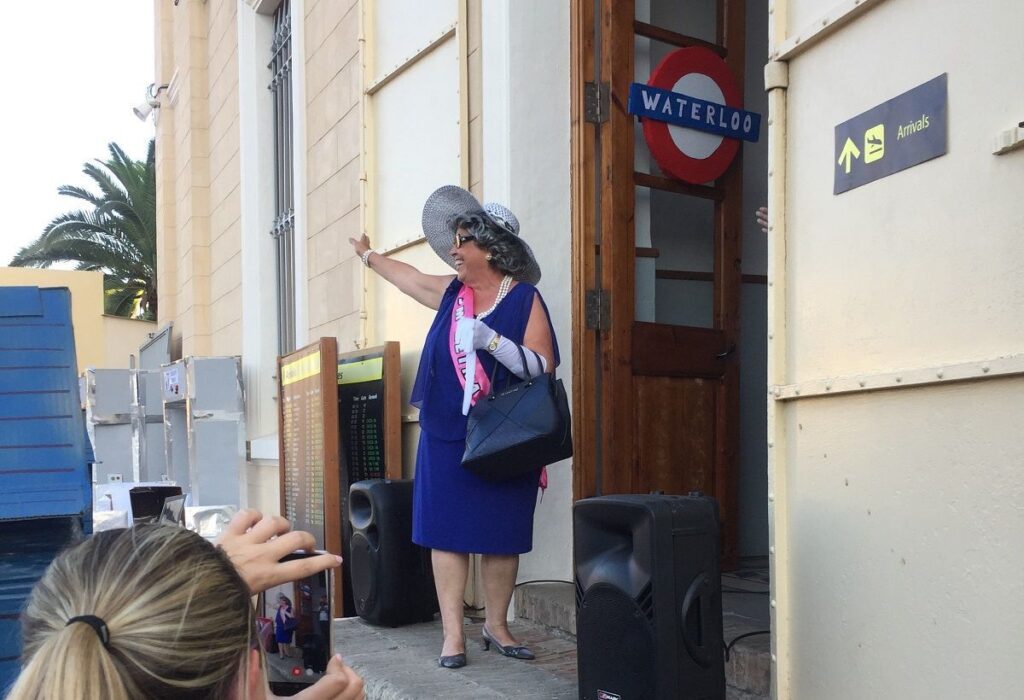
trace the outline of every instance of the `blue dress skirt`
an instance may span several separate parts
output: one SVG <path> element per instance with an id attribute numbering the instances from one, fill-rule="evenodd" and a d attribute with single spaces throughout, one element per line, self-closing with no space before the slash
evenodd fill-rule
<path id="1" fill-rule="evenodd" d="M 506 481 L 487 481 L 462 468 L 461 461 L 466 441 L 445 441 L 422 431 L 418 448 L 416 474 L 414 482 L 413 540 L 422 546 L 449 551 L 488 554 L 516 554 L 528 552 L 532 547 L 534 514 L 538 491 L 540 468 L 515 479 Z"/>

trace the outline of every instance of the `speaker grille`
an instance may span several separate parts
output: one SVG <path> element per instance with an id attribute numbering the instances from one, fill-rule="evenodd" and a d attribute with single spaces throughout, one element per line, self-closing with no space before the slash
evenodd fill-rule
<path id="1" fill-rule="evenodd" d="M 579 670 L 581 697 L 590 700 L 598 698 L 598 690 L 634 700 L 654 698 L 655 660 L 654 635 L 649 604 L 650 586 L 645 587 L 648 609 L 644 610 L 638 603 L 616 587 L 606 583 L 598 583 L 589 588 L 583 596 L 578 613 L 577 627 L 580 663 Z"/>
<path id="2" fill-rule="evenodd" d="M 349 568 L 351 576 L 352 595 L 357 614 L 365 616 L 375 603 L 375 589 L 373 583 L 373 576 L 377 569 L 377 548 L 367 539 L 363 533 L 357 531 L 352 535 L 350 547 L 350 559 Z"/>
<path id="3" fill-rule="evenodd" d="M 653 593 L 652 583 L 648 582 L 642 589 L 637 597 L 637 604 L 640 609 L 648 620 L 653 624 L 655 620 Z"/>

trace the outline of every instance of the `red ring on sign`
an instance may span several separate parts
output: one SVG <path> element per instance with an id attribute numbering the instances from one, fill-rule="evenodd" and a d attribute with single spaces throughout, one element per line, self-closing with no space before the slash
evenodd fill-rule
<path id="1" fill-rule="evenodd" d="M 699 184 L 715 180 L 725 172 L 737 154 L 740 144 L 738 139 L 724 137 L 718 148 L 705 159 L 693 158 L 680 151 L 671 136 L 668 123 L 648 118 L 642 120 L 643 130 L 648 147 L 657 164 L 665 173 L 684 181 Z M 685 75 L 696 73 L 705 75 L 715 82 L 724 96 L 726 106 L 742 109 L 742 94 L 728 65 L 714 51 L 701 47 L 686 47 L 669 53 L 652 72 L 648 84 L 666 90 L 672 90 L 676 82 Z"/>

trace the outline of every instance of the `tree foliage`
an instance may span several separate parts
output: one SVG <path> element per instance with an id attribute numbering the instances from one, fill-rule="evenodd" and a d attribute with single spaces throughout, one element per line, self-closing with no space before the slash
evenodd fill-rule
<path id="1" fill-rule="evenodd" d="M 132 160 L 116 143 L 109 143 L 110 159 L 84 164 L 83 171 L 94 183 L 93 190 L 66 184 L 58 188 L 58 193 L 86 203 L 86 207 L 63 214 L 52 220 L 37 239 L 20 250 L 11 261 L 10 266 L 46 268 L 61 262 L 77 263 L 75 269 L 104 272 L 105 313 L 118 315 L 157 318 L 156 248 L 155 142 L 150 140 L 145 161 Z"/>

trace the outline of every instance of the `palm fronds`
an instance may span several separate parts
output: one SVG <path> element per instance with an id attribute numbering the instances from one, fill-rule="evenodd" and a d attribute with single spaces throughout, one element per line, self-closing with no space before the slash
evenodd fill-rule
<path id="1" fill-rule="evenodd" d="M 46 268 L 61 262 L 77 262 L 76 269 L 103 271 L 105 276 L 105 311 L 115 315 L 157 317 L 156 261 L 155 141 L 150 140 L 145 161 L 132 160 L 117 143 L 109 143 L 110 159 L 84 164 L 83 171 L 93 182 L 98 192 L 67 184 L 58 188 L 58 193 L 86 203 L 92 207 L 68 212 L 54 218 L 37 239 L 20 250 L 10 262 L 11 266 Z"/>

